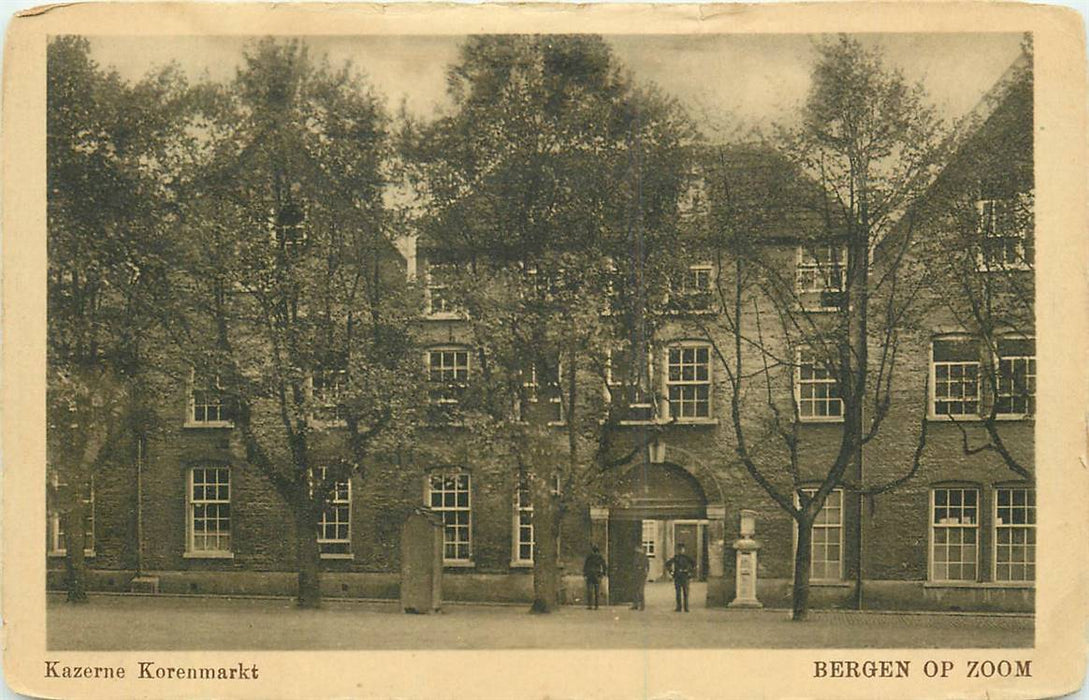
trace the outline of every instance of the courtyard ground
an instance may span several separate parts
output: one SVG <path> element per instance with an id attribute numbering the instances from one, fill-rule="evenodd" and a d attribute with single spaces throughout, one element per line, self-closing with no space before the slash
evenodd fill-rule
<path id="1" fill-rule="evenodd" d="M 690 613 L 675 613 L 669 601 L 655 600 L 646 611 L 634 611 L 622 605 L 592 610 L 568 605 L 549 615 L 529 615 L 527 606 L 447 604 L 440 614 L 410 615 L 402 613 L 397 602 L 327 600 L 320 610 L 299 610 L 287 599 L 151 596 L 91 595 L 89 604 L 76 606 L 65 603 L 61 595 L 50 594 L 47 609 L 48 646 L 52 650 L 232 650 L 413 649 L 529 649 L 564 648 L 617 649 L 648 648 L 973 648 L 1032 647 L 1034 626 L 1031 616 L 964 614 L 896 614 L 869 612 L 814 611 L 805 623 L 793 623 L 785 610 L 733 610 L 695 606 Z"/>

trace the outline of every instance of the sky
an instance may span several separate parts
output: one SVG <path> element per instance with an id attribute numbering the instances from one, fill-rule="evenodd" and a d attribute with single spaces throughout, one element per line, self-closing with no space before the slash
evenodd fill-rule
<path id="1" fill-rule="evenodd" d="M 638 83 L 653 83 L 679 100 L 706 131 L 727 135 L 774 123 L 791 124 L 808 91 L 818 35 L 790 35 L 719 34 L 713 35 L 606 35 L 617 56 Z M 922 82 L 940 115 L 951 121 L 969 112 L 1020 53 L 1021 34 L 978 33 L 974 34 L 875 34 L 858 36 L 863 43 L 881 47 L 890 66 L 900 69 L 910 82 Z M 446 96 L 446 71 L 457 58 L 462 36 L 354 36 L 306 37 L 313 57 L 327 56 L 334 66 L 350 59 L 395 112 L 402 101 L 415 116 L 427 118 L 450 106 Z M 228 81 L 234 76 L 247 40 L 236 36 L 133 37 L 91 37 L 92 54 L 102 66 L 115 68 L 124 77 L 135 81 L 157 66 L 175 61 L 192 80 Z"/>

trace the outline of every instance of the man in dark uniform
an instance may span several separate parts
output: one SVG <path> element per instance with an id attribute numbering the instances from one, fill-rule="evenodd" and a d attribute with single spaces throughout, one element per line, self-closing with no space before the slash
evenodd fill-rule
<path id="1" fill-rule="evenodd" d="M 665 565 L 672 576 L 674 581 L 676 602 L 675 612 L 682 612 L 682 597 L 683 599 L 683 612 L 689 612 L 689 594 L 690 580 L 695 568 L 695 561 L 684 552 L 686 548 L 683 543 L 679 543 L 674 557 L 668 560 Z"/>
<path id="2" fill-rule="evenodd" d="M 584 564 L 584 575 L 586 583 L 586 599 L 587 609 L 598 609 L 601 578 L 605 576 L 607 569 L 606 561 L 601 555 L 597 545 L 593 545 L 591 553 L 586 558 Z"/>
<path id="3" fill-rule="evenodd" d="M 631 608 L 634 610 L 645 610 L 645 588 L 650 566 L 649 560 L 642 546 L 636 546 L 633 562 L 634 578 L 634 587 L 633 602 Z"/>

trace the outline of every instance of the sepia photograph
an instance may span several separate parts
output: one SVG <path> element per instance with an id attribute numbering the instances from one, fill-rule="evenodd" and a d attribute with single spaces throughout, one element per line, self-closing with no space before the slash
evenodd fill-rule
<path id="1" fill-rule="evenodd" d="M 1031 34 L 710 36 L 535 35 L 424 37 L 51 37 L 48 47 L 48 639 L 52 649 L 713 647 L 1032 646 L 1036 572 L 1033 92 Z M 708 88 L 704 78 L 741 55 L 748 65 Z M 338 618 L 306 616 L 292 608 L 326 608 Z"/>
<path id="2" fill-rule="evenodd" d="M 943 26 L 932 9 L 897 26 L 889 13 L 805 21 L 803 8 L 704 9 L 471 7 L 244 8 L 151 6 L 127 13 L 85 6 L 19 18 L 6 62 L 31 68 L 5 77 L 4 462 L 6 675 L 18 692 L 73 697 L 706 698 L 733 689 L 737 697 L 1036 697 L 1068 691 L 1085 670 L 1085 463 L 1086 234 L 1084 166 L 1084 43 L 1070 50 L 1040 12 L 965 10 Z"/>

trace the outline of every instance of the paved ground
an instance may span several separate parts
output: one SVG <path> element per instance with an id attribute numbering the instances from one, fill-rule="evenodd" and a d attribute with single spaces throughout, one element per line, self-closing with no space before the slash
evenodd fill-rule
<path id="1" fill-rule="evenodd" d="M 299 610 L 288 600 L 92 595 L 89 605 L 71 606 L 56 594 L 48 600 L 48 646 L 55 650 L 230 650 L 362 649 L 719 648 L 797 648 L 1024 647 L 1033 645 L 1033 619 L 1014 616 L 814 612 L 806 623 L 791 623 L 786 612 L 693 608 L 691 613 L 674 613 L 669 605 L 639 612 L 618 606 L 591 611 L 578 607 L 565 607 L 547 616 L 529 615 L 525 606 L 448 604 L 440 615 L 405 615 L 394 602 L 328 601 L 321 610 Z"/>

